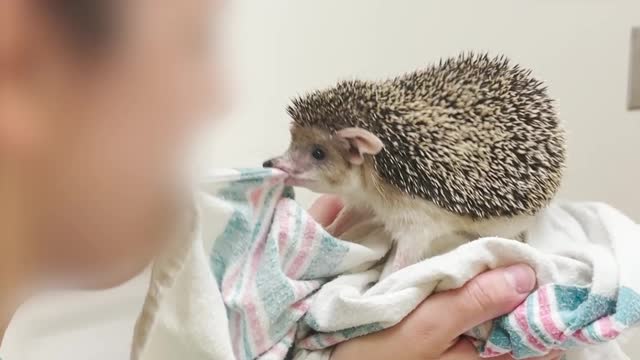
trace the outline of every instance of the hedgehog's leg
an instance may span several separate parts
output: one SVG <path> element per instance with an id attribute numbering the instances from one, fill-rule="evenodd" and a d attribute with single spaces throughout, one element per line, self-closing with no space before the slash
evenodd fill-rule
<path id="1" fill-rule="evenodd" d="M 395 232 L 393 236 L 395 243 L 393 251 L 390 254 L 381 276 L 382 279 L 393 272 L 397 271 L 421 261 L 427 257 L 430 252 L 434 239 L 438 237 L 436 234 L 428 231 L 429 226 L 407 226 L 400 232 Z"/>
<path id="2" fill-rule="evenodd" d="M 397 271 L 431 257 L 439 255 L 448 252 L 473 239 L 470 234 L 462 230 L 453 222 L 445 220 L 434 220 L 428 216 L 423 216 L 420 222 L 405 224 L 392 232 L 395 243 L 394 248 L 394 252 L 390 254 L 389 258 L 381 276 L 383 278 L 393 272 Z"/>
<path id="3" fill-rule="evenodd" d="M 406 243 L 396 242 L 396 243 L 389 255 L 381 275 L 379 279 L 383 279 L 392 273 L 419 262 L 424 259 L 424 256 L 420 250 L 410 246 L 406 246 Z"/>
<path id="4" fill-rule="evenodd" d="M 444 254 L 468 242 L 478 238 L 478 236 L 467 232 L 462 230 L 458 230 L 441 236 L 433 240 L 432 244 L 425 255 L 425 258 L 428 258 Z"/>
<path id="5" fill-rule="evenodd" d="M 422 260 L 424 256 L 420 252 L 405 246 L 398 246 L 396 252 L 393 264 L 393 271 L 397 271 L 414 264 Z"/>

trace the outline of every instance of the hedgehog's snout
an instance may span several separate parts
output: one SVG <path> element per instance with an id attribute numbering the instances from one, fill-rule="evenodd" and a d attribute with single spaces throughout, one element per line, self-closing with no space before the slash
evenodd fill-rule
<path id="1" fill-rule="evenodd" d="M 262 164 L 264 168 L 274 168 L 282 171 L 290 175 L 296 172 L 296 169 L 293 163 L 284 157 L 275 157 L 277 158 L 272 158 L 265 161 Z"/>

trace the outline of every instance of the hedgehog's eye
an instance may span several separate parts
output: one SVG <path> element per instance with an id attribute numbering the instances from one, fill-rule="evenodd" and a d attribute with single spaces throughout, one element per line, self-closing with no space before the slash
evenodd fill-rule
<path id="1" fill-rule="evenodd" d="M 313 158 L 319 161 L 323 160 L 326 158 L 326 154 L 324 149 L 320 146 L 318 145 L 314 145 L 312 148 L 311 154 Z"/>

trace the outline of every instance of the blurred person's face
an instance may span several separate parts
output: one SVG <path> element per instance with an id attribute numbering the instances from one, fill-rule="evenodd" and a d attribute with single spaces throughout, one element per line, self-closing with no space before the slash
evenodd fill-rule
<path id="1" fill-rule="evenodd" d="M 188 143 L 217 97 L 213 90 L 216 83 L 213 53 L 213 28 L 211 24 L 214 3 L 207 0 L 134 0 L 120 1 L 104 0 L 115 7 L 111 37 L 103 47 L 99 45 L 84 53 L 70 45 L 54 31 L 44 40 L 40 58 L 33 60 L 40 64 L 40 72 L 33 77 L 47 132 L 47 148 L 32 177 L 37 185 L 41 235 L 37 244 L 45 269 L 53 272 L 91 277 L 103 273 L 106 282 L 115 283 L 137 271 L 151 255 L 161 237 L 154 240 L 135 232 L 151 213 L 168 206 L 169 195 L 179 181 Z M 143 223 L 151 228 L 159 224 Z"/>

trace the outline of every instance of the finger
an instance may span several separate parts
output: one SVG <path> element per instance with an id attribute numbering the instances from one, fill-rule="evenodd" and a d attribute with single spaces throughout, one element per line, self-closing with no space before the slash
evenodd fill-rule
<path id="1" fill-rule="evenodd" d="M 486 358 L 482 358 L 478 353 L 476 349 L 468 339 L 462 338 L 453 347 L 442 356 L 439 360 L 486 360 Z M 531 358 L 528 360 L 559 360 L 564 352 L 558 351 L 552 351 L 551 353 L 542 357 Z M 511 355 L 506 354 L 498 357 L 489 358 L 492 360 L 514 360 Z"/>
<path id="2" fill-rule="evenodd" d="M 481 357 L 477 350 L 473 345 L 468 339 L 460 339 L 455 345 L 442 356 L 439 360 L 485 360 L 485 358 Z M 492 360 L 513 360 L 513 357 L 510 355 L 504 355 L 490 358 Z M 532 360 L 542 360 L 540 359 L 529 359 Z"/>
<path id="3" fill-rule="evenodd" d="M 332 195 L 324 195 L 319 198 L 313 203 L 308 212 L 318 223 L 325 227 L 331 224 L 336 218 L 339 213 L 344 207 L 342 202 L 339 197 Z"/>
<path id="4" fill-rule="evenodd" d="M 415 324 L 422 333 L 431 337 L 434 344 L 448 344 L 475 326 L 510 312 L 521 303 L 534 288 L 536 281 L 535 274 L 529 266 L 523 265 L 514 265 L 509 267 L 493 270 L 482 274 L 473 279 L 461 288 L 437 294 L 429 298 L 413 312 L 411 321 Z"/>
<path id="5" fill-rule="evenodd" d="M 467 339 L 460 339 L 445 353 L 443 354 L 439 360 L 478 360 L 482 359 L 476 349 L 471 342 Z M 492 358 L 492 360 L 504 360 L 501 358 Z"/>

